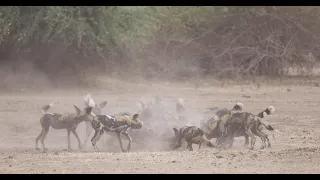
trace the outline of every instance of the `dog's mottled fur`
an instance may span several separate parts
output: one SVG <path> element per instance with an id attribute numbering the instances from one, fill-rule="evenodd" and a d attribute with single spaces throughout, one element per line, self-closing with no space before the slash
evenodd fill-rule
<path id="1" fill-rule="evenodd" d="M 275 110 L 275 108 L 271 106 L 270 105 L 267 109 L 261 112 L 257 115 L 253 115 L 252 113 L 244 112 L 235 113 L 233 114 L 227 119 L 226 120 L 224 124 L 224 128 L 223 137 L 218 139 L 218 141 L 220 145 L 227 140 L 227 144 L 231 147 L 233 143 L 234 139 L 234 137 L 245 136 L 245 135 L 250 136 L 251 140 L 251 143 L 249 149 L 253 149 L 255 144 L 256 139 L 255 139 L 254 135 L 260 137 L 262 141 L 262 144 L 261 149 L 262 149 L 266 147 L 266 142 L 268 143 L 268 147 L 272 147 L 268 137 L 265 133 L 261 132 L 264 126 L 267 130 L 273 131 L 275 129 L 269 125 L 268 126 L 261 122 L 261 119 L 266 117 L 267 116 L 272 114 Z"/>
<path id="2" fill-rule="evenodd" d="M 225 130 L 225 126 L 229 118 L 231 117 L 231 113 L 225 115 L 212 120 L 210 121 L 213 121 L 211 128 L 211 130 L 206 135 L 208 139 L 217 138 L 216 141 L 216 146 L 218 146 L 219 142 L 219 141 L 223 140 L 221 138 Z M 252 133 L 257 136 L 264 136 L 266 139 L 268 143 L 268 147 L 272 147 L 268 137 L 265 133 L 262 132 L 263 127 L 266 127 L 267 130 L 271 131 L 274 129 L 269 125 L 267 125 L 259 120 L 255 123 L 251 129 Z M 258 114 L 258 117 L 263 118 L 267 117 L 267 116 L 272 114 L 275 110 L 274 106 L 269 106 L 268 108 Z M 245 141 L 244 146 L 248 146 L 249 144 L 249 136 L 244 132 L 244 128 L 241 129 L 235 133 L 235 137 L 245 136 Z M 240 112 L 242 111 L 237 111 Z"/>
<path id="3" fill-rule="evenodd" d="M 242 112 L 243 108 L 243 104 L 241 103 L 236 103 L 231 110 L 227 109 L 226 108 L 222 109 L 215 108 L 214 116 L 207 120 L 208 121 L 203 121 L 201 124 L 201 128 L 205 130 L 205 136 L 210 140 L 213 138 L 217 138 L 217 139 L 222 136 L 222 132 L 224 131 L 224 125 L 220 123 L 223 122 L 232 114 L 236 112 Z M 248 138 L 246 135 L 245 137 L 248 142 Z"/>
<path id="4" fill-rule="evenodd" d="M 259 113 L 258 113 L 257 117 L 259 117 L 259 120 L 257 122 L 253 124 L 251 131 L 252 131 L 254 135 L 260 134 L 260 136 L 263 136 L 266 140 L 268 144 L 267 147 L 271 147 L 271 143 L 267 134 L 266 134 L 262 131 L 264 127 L 268 130 L 270 131 L 274 131 L 275 129 L 270 125 L 266 125 L 264 122 L 260 121 L 264 118 L 265 118 L 275 112 L 275 108 L 273 106 L 269 106 L 263 111 Z M 237 134 L 241 134 L 241 131 L 237 133 Z M 243 133 L 243 128 L 242 131 Z"/>
<path id="5" fill-rule="evenodd" d="M 75 104 L 74 106 L 76 113 L 65 114 L 53 113 L 47 113 L 47 112 L 53 104 L 52 102 L 52 104 L 44 106 L 41 110 L 43 114 L 44 115 L 40 118 L 40 122 L 42 129 L 35 141 L 35 146 L 36 150 L 39 150 L 38 146 L 38 142 L 41 138 L 41 142 L 44 152 L 48 150 L 45 146 L 44 141 L 49 131 L 50 127 L 54 129 L 66 129 L 67 131 L 68 143 L 68 148 L 69 152 L 71 150 L 70 137 L 70 132 L 72 132 L 77 139 L 79 149 L 81 149 L 81 142 L 79 137 L 76 131 L 76 129 L 81 122 L 86 121 L 92 121 L 93 117 L 91 112 L 93 107 L 94 106 L 89 106 L 89 105 L 84 108 L 84 110 L 80 110 Z"/>
<path id="6" fill-rule="evenodd" d="M 99 150 L 96 145 L 97 142 L 100 138 L 104 131 L 109 132 L 115 132 L 117 135 L 122 152 L 128 152 L 130 151 L 132 139 L 128 133 L 129 129 L 140 129 L 142 128 L 142 124 L 139 119 L 139 114 L 134 114 L 133 116 L 127 113 L 120 113 L 114 116 L 104 115 L 97 115 L 91 123 L 92 126 L 95 131 L 95 133 L 91 140 L 93 147 L 95 151 L 99 151 Z M 123 147 L 122 142 L 120 135 L 121 134 L 125 135 L 128 139 L 129 141 L 126 151 Z"/>
<path id="7" fill-rule="evenodd" d="M 173 148 L 176 149 L 182 146 L 182 140 L 184 139 L 187 143 L 187 148 L 191 151 L 193 150 L 192 145 L 193 144 L 199 144 L 199 150 L 200 148 L 202 143 L 204 142 L 210 147 L 214 147 L 214 146 L 204 135 L 204 131 L 199 128 L 195 126 L 185 126 L 181 128 L 180 129 L 180 130 L 173 128 L 175 135 L 177 145 Z"/>
<path id="8" fill-rule="evenodd" d="M 99 107 L 96 103 L 92 110 L 92 112 L 96 115 L 101 115 L 102 113 L 102 109 L 106 106 L 107 102 L 108 101 L 102 101 L 99 105 Z M 88 140 L 90 139 L 90 135 L 92 134 L 93 129 L 91 125 L 91 122 L 86 122 L 86 137 L 84 141 L 82 146 L 85 146 L 86 145 Z M 87 93 L 86 98 L 89 98 L 90 95 L 88 94 Z"/>
<path id="9" fill-rule="evenodd" d="M 242 132 L 241 130 L 243 127 L 245 131 L 244 131 L 246 135 L 248 135 L 251 139 L 251 144 L 249 148 L 249 149 L 253 149 L 256 140 L 251 130 L 253 125 L 257 120 L 258 122 L 259 117 L 247 112 L 241 112 L 239 113 L 235 113 L 230 116 L 227 120 L 225 124 L 225 128 L 223 134 L 223 136 L 218 139 L 218 144 L 216 144 L 220 147 L 223 145 L 229 145 L 229 147 L 232 147 L 233 142 L 237 132 Z M 237 134 L 242 136 L 242 133 Z M 261 140 L 262 138 L 264 143 L 264 139 L 262 136 Z"/>
<path id="10" fill-rule="evenodd" d="M 260 112 L 257 116 L 261 118 L 264 118 L 270 115 L 275 112 L 275 108 L 272 106 L 268 106 L 270 107 L 267 107 L 264 111 Z M 265 125 L 267 124 L 263 123 L 257 127 L 259 128 L 257 129 L 262 130 L 264 126 L 265 128 L 266 126 L 266 129 L 270 130 L 274 130 L 273 127 L 269 126 L 271 125 Z"/>
<path id="11" fill-rule="evenodd" d="M 217 107 L 216 107 L 210 110 L 213 112 L 214 112 L 214 116 L 207 120 L 202 122 L 202 125 L 204 129 L 208 129 L 208 130 L 212 129 L 212 125 L 218 120 L 224 116 L 227 116 L 232 114 L 233 113 L 238 112 L 242 112 L 243 108 L 243 104 L 241 103 L 236 103 L 231 110 L 225 108 L 221 109 L 220 109 Z"/>

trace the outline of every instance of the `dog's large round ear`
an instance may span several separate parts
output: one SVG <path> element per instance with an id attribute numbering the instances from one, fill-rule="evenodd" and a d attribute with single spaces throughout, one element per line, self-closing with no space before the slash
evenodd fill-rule
<path id="1" fill-rule="evenodd" d="M 106 106 L 107 102 L 108 101 L 104 101 L 102 102 L 101 102 L 99 106 L 100 106 L 100 109 L 102 109 Z"/>
<path id="2" fill-rule="evenodd" d="M 79 115 L 81 112 L 80 108 L 78 108 L 75 104 L 74 107 L 76 111 L 77 114 Z"/>
<path id="3" fill-rule="evenodd" d="M 243 105 L 244 107 L 243 103 L 236 103 L 233 108 L 233 110 L 235 110 L 242 111 L 243 109 Z"/>
<path id="4" fill-rule="evenodd" d="M 89 114 L 90 115 L 92 111 L 93 107 L 89 107 L 85 108 L 86 115 L 87 114 Z"/>
<path id="5" fill-rule="evenodd" d="M 133 120 L 137 120 L 139 116 L 139 114 L 134 114 L 133 116 Z"/>
<path id="6" fill-rule="evenodd" d="M 175 134 L 175 136 L 178 136 L 178 129 L 177 128 L 173 128 L 173 130 Z"/>

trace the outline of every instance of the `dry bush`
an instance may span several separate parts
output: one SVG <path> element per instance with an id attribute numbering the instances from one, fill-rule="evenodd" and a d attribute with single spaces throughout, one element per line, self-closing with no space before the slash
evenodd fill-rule
<path id="1" fill-rule="evenodd" d="M 218 78 L 226 77 L 233 78 L 240 78 L 246 76 L 282 76 L 288 74 L 290 68 L 295 68 L 299 74 L 310 74 L 320 53 L 315 49 L 319 46 L 317 35 L 318 32 L 314 29 L 315 24 L 310 24 L 311 19 L 315 20 L 316 17 L 308 13 L 299 13 L 300 7 L 263 7 L 261 8 L 255 8 L 236 14 L 231 14 L 217 18 L 213 18 L 212 22 L 206 22 L 205 27 L 195 36 L 189 31 L 189 37 L 185 40 L 181 40 L 159 37 L 155 41 L 155 43 L 146 50 L 147 62 L 142 63 L 143 68 L 148 77 L 152 76 L 155 78 L 162 76 L 178 79 L 184 78 L 188 79 L 192 78 L 196 79 L 204 75 L 212 75 Z"/>
<path id="2" fill-rule="evenodd" d="M 93 80 L 96 75 L 104 74 L 110 77 L 126 79 L 140 78 L 153 81 L 166 79 L 180 81 L 193 79 L 197 81 L 203 77 L 226 78 L 238 79 L 247 76 L 259 76 L 278 77 L 288 74 L 290 68 L 295 69 L 298 73 L 307 74 L 312 70 L 319 56 L 317 49 L 319 45 L 319 7 L 277 7 L 271 6 L 251 7 L 119 7 L 1 7 L 0 24 L 3 28 L 0 31 L 0 64 L 3 66 L 22 59 L 33 64 L 34 71 L 45 74 L 52 85 L 59 88 L 63 85 L 93 86 L 98 83 Z"/>

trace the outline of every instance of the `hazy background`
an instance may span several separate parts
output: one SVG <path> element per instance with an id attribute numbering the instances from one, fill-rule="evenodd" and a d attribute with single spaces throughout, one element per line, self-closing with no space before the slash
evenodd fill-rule
<path id="1" fill-rule="evenodd" d="M 131 6 L 107 7 L 45 6 L 14 6 L 10 7 L 2 6 L 0 10 L 0 76 L 0 86 L 2 91 L 33 91 L 51 88 L 92 87 L 99 87 L 115 79 L 132 83 L 153 82 L 184 82 L 193 83 L 196 88 L 218 80 L 225 82 L 229 79 L 237 82 L 241 79 L 257 82 L 257 78 L 282 79 L 289 74 L 310 75 L 319 58 L 319 7 L 298 6 L 292 7 L 281 6 L 241 7 L 210 7 L 165 7 L 137 7 Z"/>

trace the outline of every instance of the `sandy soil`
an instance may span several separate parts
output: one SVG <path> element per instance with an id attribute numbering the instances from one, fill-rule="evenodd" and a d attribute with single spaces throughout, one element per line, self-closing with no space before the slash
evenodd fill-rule
<path id="1" fill-rule="evenodd" d="M 287 91 L 288 86 L 263 86 L 259 89 L 248 86 L 231 86 L 223 88 L 219 87 L 208 87 L 195 90 L 191 88 L 167 84 L 163 86 L 140 86 L 134 89 L 124 88 L 120 91 L 102 90 L 89 90 L 97 102 L 109 100 L 104 112 L 110 114 L 121 111 L 128 111 L 133 112 L 137 111 L 136 101 L 143 96 L 150 99 L 154 95 L 161 96 L 168 111 L 174 110 L 175 100 L 179 97 L 187 99 L 186 107 L 194 125 L 198 125 L 203 111 L 207 108 L 215 105 L 221 107 L 231 108 L 237 102 L 242 102 L 246 111 L 257 113 L 272 104 L 276 109 L 275 115 L 265 120 L 281 132 L 275 134 L 275 139 L 265 130 L 270 136 L 272 148 L 259 150 L 261 140 L 257 138 L 255 150 L 248 150 L 241 145 L 245 142 L 243 137 L 237 138 L 233 149 L 220 151 L 213 148 L 204 147 L 198 151 L 196 145 L 193 152 L 181 150 L 177 151 L 165 151 L 154 148 L 141 148 L 133 142 L 132 153 L 120 153 L 120 149 L 117 145 L 113 150 L 104 149 L 99 153 L 94 153 L 89 143 L 84 151 L 78 151 L 75 138 L 71 135 L 72 144 L 74 151 L 70 152 L 63 151 L 67 146 L 67 134 L 65 130 L 57 130 L 51 129 L 45 142 L 49 151 L 45 153 L 34 150 L 35 138 L 40 132 L 39 118 L 41 114 L 38 108 L 55 100 L 60 102 L 52 108 L 51 112 L 74 112 L 73 103 L 83 107 L 82 96 L 89 91 L 84 90 L 43 92 L 39 93 L 0 94 L 0 173 L 320 173 L 320 122 L 319 118 L 320 92 L 319 87 L 305 86 L 298 86 L 288 87 L 293 91 Z M 83 124 L 77 130 L 83 142 L 85 133 Z M 243 95 L 252 96 L 249 98 L 242 97 Z"/>

